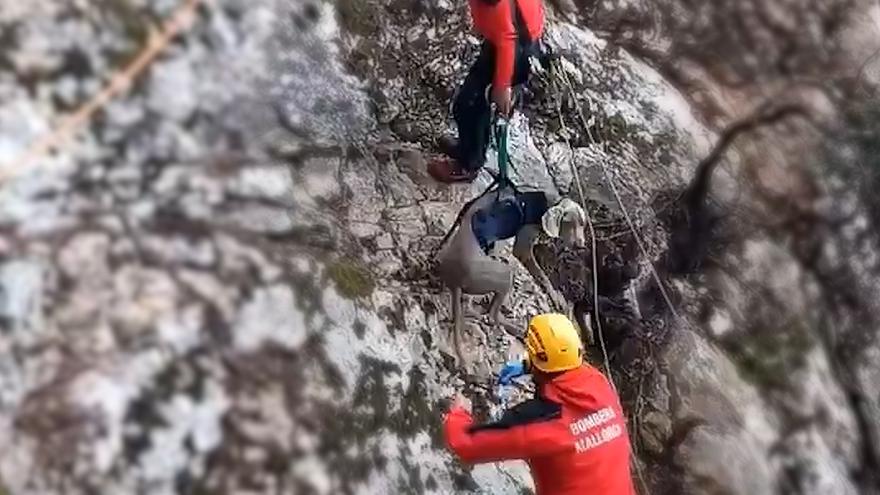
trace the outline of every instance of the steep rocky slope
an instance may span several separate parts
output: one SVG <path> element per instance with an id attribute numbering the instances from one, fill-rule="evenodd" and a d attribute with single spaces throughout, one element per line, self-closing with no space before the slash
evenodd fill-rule
<path id="1" fill-rule="evenodd" d="M 467 329 L 475 366 L 466 377 L 448 350 L 449 298 L 431 274 L 431 256 L 462 204 L 489 184 L 488 173 L 471 186 L 438 187 L 423 174 L 436 136 L 448 129 L 446 104 L 478 45 L 468 33 L 465 5 L 447 1 L 341 0 L 337 2 L 217 0 L 203 4 L 194 23 L 122 97 L 112 102 L 62 151 L 20 170 L 0 186 L 0 446 L 0 487 L 13 494 L 160 493 L 522 493 L 531 487 L 522 463 L 465 468 L 443 451 L 438 422 L 452 391 L 463 388 L 480 400 L 493 370 L 517 346 L 501 330 L 488 327 Z M 724 214 L 697 271 L 675 274 L 666 261 L 680 255 L 669 235 L 683 226 L 677 198 L 716 139 L 713 130 L 733 117 L 708 106 L 648 52 L 600 38 L 602 17 L 641 5 L 578 5 L 579 14 L 565 21 L 553 13 L 546 40 L 563 58 L 558 72 L 538 74 L 527 106 L 512 128 L 514 181 L 576 195 L 570 164 L 577 166 L 601 243 L 623 242 L 631 235 L 618 194 L 645 248 L 633 252 L 642 268 L 634 286 L 642 321 L 609 329 L 612 375 L 621 388 L 637 453 L 639 485 L 644 493 L 875 493 L 880 427 L 876 331 L 877 242 L 870 188 L 853 188 L 853 176 L 874 159 L 864 133 L 829 132 L 804 149 L 804 124 L 784 122 L 745 137 L 712 179 L 712 205 Z M 149 25 L 170 14 L 176 2 L 97 0 L 90 2 L 0 2 L 0 164 L 12 163 L 23 149 L 94 91 L 147 40 Z M 518 265 L 515 294 L 504 313 L 518 321 L 550 306 Z M 852 112 L 848 119 L 827 119 L 829 129 L 860 129 L 871 115 Z M 795 148 L 802 163 L 766 150 Z M 665 304 L 653 267 L 674 308 Z"/>

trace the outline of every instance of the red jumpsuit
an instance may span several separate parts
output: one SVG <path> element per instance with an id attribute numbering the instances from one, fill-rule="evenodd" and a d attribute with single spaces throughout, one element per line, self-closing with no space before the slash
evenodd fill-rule
<path id="1" fill-rule="evenodd" d="M 469 413 L 462 409 L 451 409 L 445 420 L 445 434 L 448 447 L 463 461 L 471 464 L 523 458 L 528 463 L 535 483 L 537 495 L 635 495 L 630 470 L 630 445 L 623 414 L 616 394 L 604 376 L 594 368 L 586 365 L 564 373 L 542 386 L 538 397 L 514 407 L 497 423 L 475 426 Z"/>
<path id="2" fill-rule="evenodd" d="M 475 27 L 484 39 L 479 55 L 471 67 L 460 89 L 453 105 L 453 113 L 459 132 L 459 142 L 453 154 L 459 168 L 474 173 L 484 166 L 486 153 L 489 143 L 492 117 L 486 95 L 488 87 L 505 88 L 524 85 L 528 82 L 530 74 L 529 53 L 537 51 L 537 43 L 543 31 L 544 16 L 542 0 L 469 0 L 472 19 Z M 512 9 L 513 2 L 517 3 L 517 9 Z"/>
<path id="3" fill-rule="evenodd" d="M 513 79 L 516 45 L 518 41 L 517 22 L 516 15 L 511 8 L 514 1 L 518 6 L 520 17 L 519 33 L 530 41 L 537 41 L 543 32 L 544 17 L 542 0 L 469 0 L 471 14 L 475 28 L 488 41 L 494 46 L 496 55 L 494 72 L 492 83 L 494 87 L 509 87 Z"/>

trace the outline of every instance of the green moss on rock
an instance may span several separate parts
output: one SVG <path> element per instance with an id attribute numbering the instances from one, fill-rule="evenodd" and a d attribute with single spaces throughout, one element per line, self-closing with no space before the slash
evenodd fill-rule
<path id="1" fill-rule="evenodd" d="M 363 299 L 371 296 L 375 288 L 375 282 L 371 273 L 356 260 L 348 259 L 341 259 L 330 264 L 327 268 L 327 276 L 335 285 L 338 292 L 344 297 L 351 299 Z"/>
<path id="2" fill-rule="evenodd" d="M 805 321 L 794 318 L 786 324 L 778 328 L 768 328 L 757 331 L 748 336 L 730 339 L 726 344 L 743 377 L 747 380 L 763 388 L 781 389 L 787 386 L 789 375 L 805 365 L 806 357 L 816 343 Z"/>

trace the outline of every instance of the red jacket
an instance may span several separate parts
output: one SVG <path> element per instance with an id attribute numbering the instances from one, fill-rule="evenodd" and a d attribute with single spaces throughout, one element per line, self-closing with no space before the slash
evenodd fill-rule
<path id="1" fill-rule="evenodd" d="M 542 0 L 473 0 L 469 0 L 471 14 L 474 25 L 481 35 L 495 47 L 495 69 L 493 81 L 493 86 L 497 88 L 504 88 L 510 86 L 514 74 L 515 50 L 517 39 L 517 32 L 511 7 L 511 2 L 517 2 L 524 23 L 521 27 L 523 34 L 528 36 L 529 40 L 536 41 L 542 34 L 544 22 L 544 16 Z"/>
<path id="2" fill-rule="evenodd" d="M 445 434 L 448 447 L 463 461 L 471 464 L 523 458 L 528 463 L 534 479 L 537 495 L 635 495 L 630 470 L 630 444 L 619 400 L 606 378 L 595 368 L 586 366 L 564 373 L 543 386 L 539 397 L 512 408 L 499 422 L 475 426 L 469 413 L 462 409 L 451 409 L 445 420 Z"/>

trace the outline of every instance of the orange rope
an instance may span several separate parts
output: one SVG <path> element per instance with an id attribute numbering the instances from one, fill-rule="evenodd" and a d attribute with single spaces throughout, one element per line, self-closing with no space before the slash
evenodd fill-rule
<path id="1" fill-rule="evenodd" d="M 105 106 L 108 102 L 127 89 L 130 85 L 169 44 L 181 31 L 189 27 L 196 9 L 203 0 L 185 0 L 166 20 L 160 33 L 151 27 L 147 43 L 134 60 L 111 77 L 109 83 L 88 101 L 71 114 L 63 118 L 56 128 L 31 144 L 25 152 L 0 169 L 0 181 L 7 179 L 16 172 L 36 160 L 44 157 L 53 151 L 61 149 L 75 132 L 88 122 L 96 112 Z"/>

